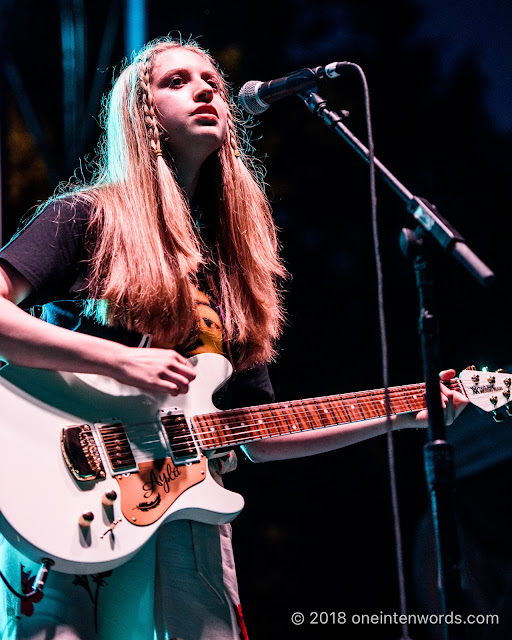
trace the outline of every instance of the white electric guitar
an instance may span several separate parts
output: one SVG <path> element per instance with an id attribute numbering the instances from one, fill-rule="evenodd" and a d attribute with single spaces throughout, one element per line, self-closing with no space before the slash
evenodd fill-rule
<path id="1" fill-rule="evenodd" d="M 209 473 L 208 457 L 250 441 L 367 420 L 387 414 L 383 389 L 218 412 L 212 402 L 212 395 L 233 372 L 230 363 L 220 355 L 204 354 L 191 358 L 197 375 L 187 394 L 175 398 L 165 394 L 153 395 L 106 377 L 5 366 L 0 370 L 0 532 L 25 556 L 39 563 L 44 557 L 54 561 L 54 569 L 63 573 L 90 574 L 112 569 L 130 559 L 163 523 L 181 518 L 211 523 L 231 522 L 244 506 L 243 497 L 221 487 Z M 510 400 L 511 374 L 468 370 L 449 383 L 482 409 L 495 412 Z M 390 408 L 392 414 L 414 413 L 425 408 L 424 384 L 389 388 Z"/>

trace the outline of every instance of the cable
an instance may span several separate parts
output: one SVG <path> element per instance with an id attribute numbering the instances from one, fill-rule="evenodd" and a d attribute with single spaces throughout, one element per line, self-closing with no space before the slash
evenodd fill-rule
<path id="1" fill-rule="evenodd" d="M 24 594 L 18 593 L 9 583 L 7 579 L 0 570 L 0 577 L 3 581 L 11 593 L 22 600 L 27 600 L 42 592 L 50 571 L 51 566 L 55 563 L 50 559 L 44 558 L 38 571 L 33 581 L 34 588 L 31 592 Z"/>
<path id="2" fill-rule="evenodd" d="M 375 180 L 374 144 L 372 129 L 369 90 L 365 75 L 361 67 L 354 63 L 347 62 L 346 64 L 356 69 L 361 77 L 364 93 L 369 156 L 371 208 L 372 218 L 372 227 L 377 280 L 379 325 L 381 343 L 382 375 L 386 406 L 387 445 L 391 495 L 394 525 L 400 605 L 401 614 L 406 614 L 407 610 L 402 544 L 395 465 L 393 437 L 389 398 L 389 379 L 388 348 L 384 306 L 384 299 L 382 265 L 379 241 L 377 211 L 377 202 Z M 410 640 L 407 623 L 403 622 L 402 627 L 402 640 Z M 407 620 L 406 615 L 400 619 Z"/>

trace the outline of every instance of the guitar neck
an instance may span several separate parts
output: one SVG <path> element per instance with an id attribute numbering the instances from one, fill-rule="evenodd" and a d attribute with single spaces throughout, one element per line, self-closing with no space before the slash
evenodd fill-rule
<path id="1" fill-rule="evenodd" d="M 425 383 L 388 388 L 388 403 L 384 389 L 262 405 L 194 416 L 193 422 L 200 439 L 200 447 L 205 450 L 215 450 L 229 448 L 259 439 L 275 437 L 293 433 L 348 424 L 391 415 L 415 413 L 426 408 Z M 457 378 L 449 381 L 448 386 L 465 393 Z"/>

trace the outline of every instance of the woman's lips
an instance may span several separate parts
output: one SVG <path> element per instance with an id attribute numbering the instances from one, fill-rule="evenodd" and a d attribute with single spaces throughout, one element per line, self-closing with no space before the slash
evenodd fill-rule
<path id="1" fill-rule="evenodd" d="M 198 108 L 191 114 L 194 116 L 198 116 L 217 119 L 218 115 L 217 111 L 213 106 L 209 105 L 204 105 Z"/>

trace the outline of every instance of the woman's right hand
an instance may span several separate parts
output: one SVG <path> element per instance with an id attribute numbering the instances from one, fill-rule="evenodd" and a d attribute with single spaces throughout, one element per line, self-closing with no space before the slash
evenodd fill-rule
<path id="1" fill-rule="evenodd" d="M 196 374 L 190 361 L 172 349 L 148 348 L 138 348 L 126 347 L 122 362 L 112 363 L 112 369 L 109 373 L 110 376 L 125 384 L 137 387 L 149 392 L 165 392 L 175 396 L 187 393 L 191 382 L 195 379 Z"/>

